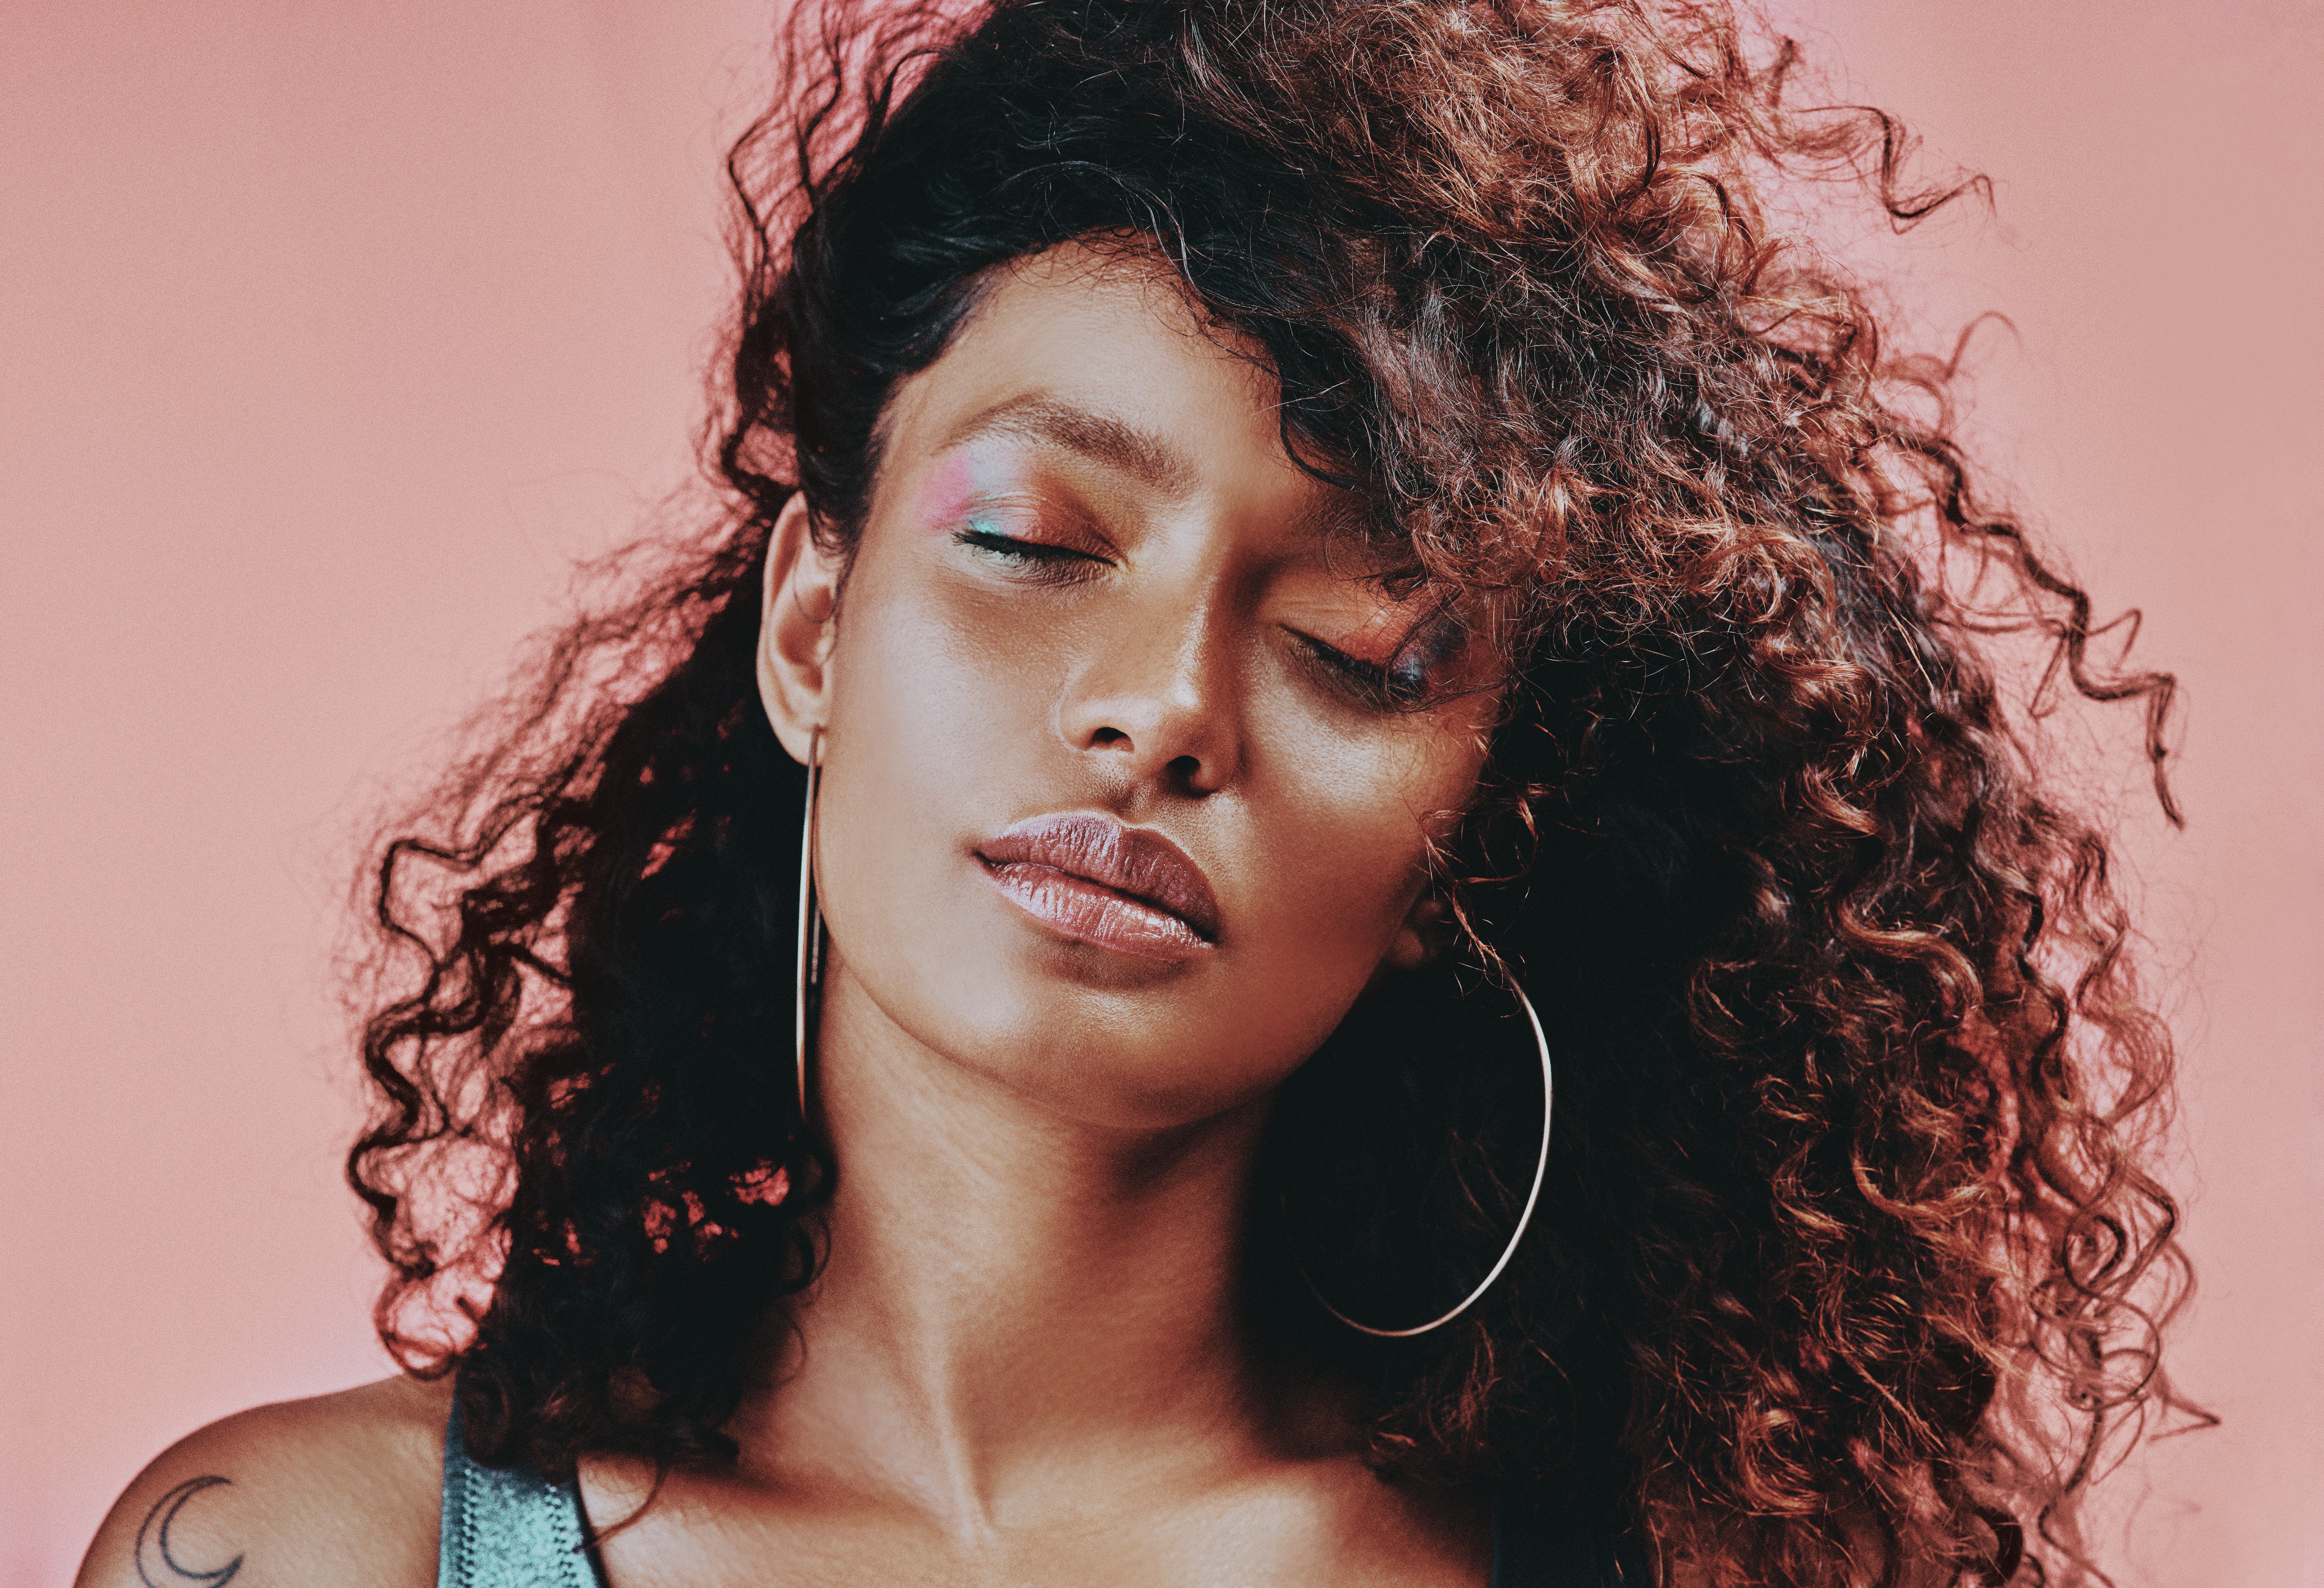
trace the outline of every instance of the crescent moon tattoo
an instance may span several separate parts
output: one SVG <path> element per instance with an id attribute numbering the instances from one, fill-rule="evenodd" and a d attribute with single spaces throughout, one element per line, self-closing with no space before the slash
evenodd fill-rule
<path id="1" fill-rule="evenodd" d="M 142 1524 L 135 1542 L 135 1562 L 140 1580 L 148 1588 L 180 1588 L 187 1583 L 202 1583 L 222 1588 L 236 1574 L 245 1557 L 239 1554 L 224 1565 L 209 1571 L 197 1570 L 177 1562 L 171 1550 L 170 1529 L 179 1513 L 191 1498 L 208 1489 L 231 1483 L 231 1480 L 215 1474 L 189 1479 L 170 1490 L 158 1500 Z"/>

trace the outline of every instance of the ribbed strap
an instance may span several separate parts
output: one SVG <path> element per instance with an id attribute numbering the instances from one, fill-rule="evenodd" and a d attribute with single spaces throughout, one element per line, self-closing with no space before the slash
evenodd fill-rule
<path id="1" fill-rule="evenodd" d="M 576 1488 L 550 1484 L 521 1469 L 502 1470 L 477 1466 L 467 1454 L 461 1416 L 456 1399 L 446 1430 L 438 1588 L 598 1588 L 597 1574 L 584 1550 L 585 1530 Z"/>

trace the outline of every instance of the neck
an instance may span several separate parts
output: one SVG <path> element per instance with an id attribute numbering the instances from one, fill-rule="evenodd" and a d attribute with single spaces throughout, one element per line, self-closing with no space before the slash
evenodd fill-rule
<path id="1" fill-rule="evenodd" d="M 1259 1440 L 1258 1395 L 1236 1314 L 1241 1231 L 1264 1103 L 1167 1131 L 1123 1131 L 1074 1122 L 923 1048 L 886 1020 L 842 972 L 830 982 L 815 1079 L 821 1116 L 839 1158 L 827 1265 L 793 1314 L 798 1328 L 779 1387 L 744 1435 L 786 1470 L 806 1460 L 829 1478 L 895 1494 L 968 1534 L 1075 1503 L 1075 1473 L 1102 1472 L 1118 1484 L 1127 1462 L 1160 1468 Z"/>

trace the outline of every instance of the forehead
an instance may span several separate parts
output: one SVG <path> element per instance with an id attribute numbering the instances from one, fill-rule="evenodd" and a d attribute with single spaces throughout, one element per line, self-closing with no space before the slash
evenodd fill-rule
<path id="1" fill-rule="evenodd" d="M 1073 243 L 999 268 L 982 283 L 975 306 L 944 355 L 899 384 L 884 427 L 883 475 L 977 442 L 1025 448 L 1056 457 L 1173 503 L 1235 506 L 1311 531 L 1327 541 L 1357 541 L 1369 516 L 1362 498 L 1318 480 L 1294 463 L 1283 446 L 1278 385 L 1264 350 L 1243 333 L 1205 318 L 1176 271 L 1150 247 L 1097 248 Z"/>

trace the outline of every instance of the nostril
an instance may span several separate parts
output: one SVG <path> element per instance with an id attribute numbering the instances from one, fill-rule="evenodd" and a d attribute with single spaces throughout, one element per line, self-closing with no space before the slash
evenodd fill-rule
<path id="1" fill-rule="evenodd" d="M 1210 791 L 1200 784 L 1203 764 L 1199 757 L 1189 754 L 1174 758 L 1165 768 L 1165 778 L 1175 787 L 1183 792 L 1198 796 Z"/>
<path id="2" fill-rule="evenodd" d="M 1093 734 L 1091 742 L 1093 746 L 1102 746 L 1127 741 L 1130 735 L 1120 730 L 1109 726 L 1102 726 Z"/>

